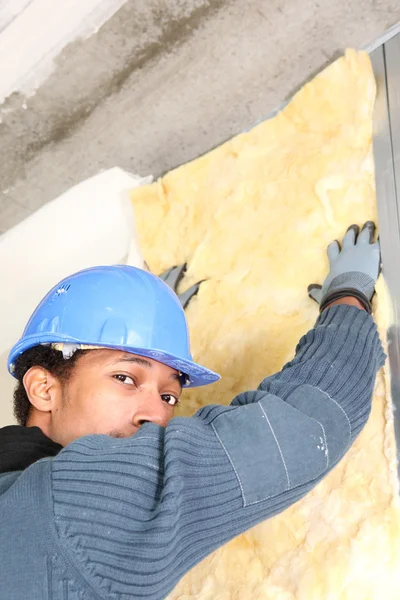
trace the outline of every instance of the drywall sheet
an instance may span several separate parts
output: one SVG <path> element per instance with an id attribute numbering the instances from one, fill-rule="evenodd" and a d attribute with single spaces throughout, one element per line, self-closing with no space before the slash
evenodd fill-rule
<path id="1" fill-rule="evenodd" d="M 0 393 L 3 400 L 0 406 L 0 427 L 14 423 L 12 396 L 16 381 L 7 371 L 7 358 L 12 346 L 19 339 L 30 316 L 39 302 L 57 282 L 74 272 L 95 265 L 127 262 L 133 266 L 142 267 L 143 262 L 134 233 L 134 225 L 128 191 L 139 185 L 150 182 L 151 178 L 143 178 L 114 167 L 81 182 L 47 204 L 23 221 L 0 236 L 0 279 L 1 283 L 0 312 L 2 317 L 0 344 Z"/>
<path id="2" fill-rule="evenodd" d="M 188 269 L 182 288 L 205 279 L 187 311 L 195 359 L 222 374 L 222 380 L 215 385 L 186 392 L 181 411 L 188 416 L 205 403 L 229 403 L 236 393 L 257 386 L 262 378 L 280 369 L 293 355 L 297 341 L 315 322 L 319 309 L 307 295 L 307 284 L 323 281 L 328 269 L 325 247 L 335 238 L 341 238 L 349 224 L 377 218 L 372 149 L 372 120 L 375 97 L 375 82 L 368 54 L 349 51 L 304 87 L 281 113 L 200 158 L 173 171 L 154 184 L 134 191 L 132 195 L 137 229 L 144 257 L 153 273 L 187 261 Z M 259 525 L 214 553 L 189 573 L 170 596 L 170 600 L 365 600 L 398 599 L 400 578 L 400 517 L 390 390 L 387 366 L 377 377 L 371 419 L 345 459 L 308 496 L 282 514 Z M 388 304 L 382 280 L 375 301 L 375 315 L 384 340 L 388 323 Z"/>

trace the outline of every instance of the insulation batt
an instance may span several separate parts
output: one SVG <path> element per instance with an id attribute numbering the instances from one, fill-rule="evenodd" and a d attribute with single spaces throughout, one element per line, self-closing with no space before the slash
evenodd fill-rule
<path id="1" fill-rule="evenodd" d="M 194 358 L 222 374 L 222 380 L 214 385 L 185 392 L 180 414 L 190 415 L 205 403 L 229 403 L 238 392 L 256 387 L 264 377 L 276 372 L 292 357 L 298 340 L 315 323 L 319 307 L 306 295 L 307 284 L 323 281 L 329 268 L 325 248 L 333 239 L 342 237 L 348 225 L 377 219 L 372 148 L 372 119 L 375 95 L 375 83 L 368 54 L 351 50 L 302 88 L 282 112 L 207 154 L 171 172 L 157 182 L 131 192 L 142 253 L 152 272 L 158 273 L 171 266 L 188 261 L 188 272 L 181 289 L 205 279 L 187 311 Z M 370 421 L 345 458 L 309 495 L 282 514 L 259 525 L 225 545 L 191 571 L 169 596 L 169 600 L 392 600 L 400 595 L 400 515 L 388 365 L 378 374 Z M 374 313 L 383 340 L 388 323 L 388 304 L 382 279 L 374 301 Z"/>

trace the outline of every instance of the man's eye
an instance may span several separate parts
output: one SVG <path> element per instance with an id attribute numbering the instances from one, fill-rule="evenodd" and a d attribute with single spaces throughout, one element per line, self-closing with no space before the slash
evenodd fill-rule
<path id="1" fill-rule="evenodd" d="M 163 394 L 162 396 L 161 394 L 161 399 L 165 402 L 172 406 L 177 406 L 179 403 L 179 399 L 173 395 L 171 394 Z"/>
<path id="2" fill-rule="evenodd" d="M 128 385 L 135 385 L 135 383 L 132 378 L 126 375 L 122 374 L 119 374 L 112 376 L 119 381 Z"/>

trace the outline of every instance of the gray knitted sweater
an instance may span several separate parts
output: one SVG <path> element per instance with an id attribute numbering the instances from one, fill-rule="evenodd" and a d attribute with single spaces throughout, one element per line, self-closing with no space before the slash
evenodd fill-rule
<path id="1" fill-rule="evenodd" d="M 57 456 L 41 459 L 23 471 L 0 475 L 0 598 L 6 600 L 104 600 L 163 599 L 189 569 L 218 547 L 257 523 L 273 516 L 300 499 L 339 462 L 368 419 L 376 373 L 385 358 L 373 320 L 366 312 L 347 306 L 335 306 L 323 312 L 316 325 L 299 343 L 295 358 L 278 373 L 265 379 L 257 390 L 240 394 L 229 406 L 213 405 L 202 408 L 193 418 L 174 418 L 165 429 L 150 423 L 144 425 L 136 435 L 122 440 L 96 434 L 81 438 L 68 445 Z"/>

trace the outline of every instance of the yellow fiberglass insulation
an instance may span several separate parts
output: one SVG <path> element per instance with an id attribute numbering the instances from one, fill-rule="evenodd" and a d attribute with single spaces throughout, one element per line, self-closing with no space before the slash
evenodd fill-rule
<path id="1" fill-rule="evenodd" d="M 264 377 L 273 373 L 292 358 L 297 341 L 315 323 L 319 307 L 306 295 L 309 282 L 322 282 L 329 269 L 325 249 L 334 238 L 341 238 L 349 224 L 377 218 L 371 141 L 375 83 L 368 55 L 350 50 L 297 93 L 288 106 L 274 118 L 264 122 L 201 157 L 173 171 L 154 184 L 135 190 L 132 194 L 137 229 L 144 257 L 152 272 L 159 273 L 170 266 L 188 262 L 188 271 L 181 289 L 203 279 L 199 293 L 187 309 L 194 359 L 222 374 L 222 380 L 214 385 L 185 392 L 180 413 L 187 416 L 206 403 L 229 403 L 238 392 L 255 388 Z M 170 594 L 170 600 L 393 600 L 400 595 L 400 522 L 393 428 L 387 366 L 378 374 L 371 417 L 364 431 L 339 465 L 302 501 L 230 542 L 193 569 Z M 387 323 L 388 312 L 384 286 L 380 280 L 373 310 L 383 339 Z"/>

